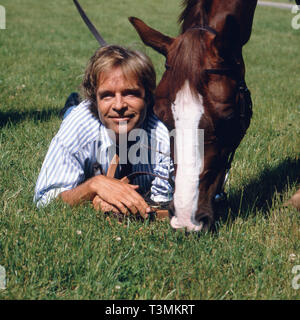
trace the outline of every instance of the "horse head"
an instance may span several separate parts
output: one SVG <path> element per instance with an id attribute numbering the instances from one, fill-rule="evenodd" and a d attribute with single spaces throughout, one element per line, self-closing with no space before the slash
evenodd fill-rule
<path id="1" fill-rule="evenodd" d="M 215 201 L 216 195 L 222 191 L 226 173 L 229 167 L 236 149 L 244 136 L 249 125 L 252 114 L 250 94 L 245 83 L 245 67 L 242 55 L 242 48 L 250 38 L 254 13 L 257 1 L 230 0 L 226 1 L 214 0 L 184 0 L 185 8 L 180 17 L 181 27 L 181 33 L 175 38 L 167 36 L 149 27 L 141 20 L 133 17 L 128 18 L 139 34 L 143 42 L 166 57 L 166 69 L 156 90 L 154 111 L 158 118 L 165 123 L 169 130 L 176 129 L 176 138 L 172 143 L 172 156 L 174 160 L 175 153 L 188 156 L 189 160 L 188 165 L 179 156 L 175 162 L 175 170 L 176 174 L 174 198 L 170 210 L 172 216 L 171 225 L 175 228 L 185 228 L 196 231 L 207 230 L 214 226 L 216 215 Z M 204 130 L 204 157 L 201 156 L 201 139 L 198 133 L 199 129 Z M 194 137 L 186 133 L 193 129 Z"/>

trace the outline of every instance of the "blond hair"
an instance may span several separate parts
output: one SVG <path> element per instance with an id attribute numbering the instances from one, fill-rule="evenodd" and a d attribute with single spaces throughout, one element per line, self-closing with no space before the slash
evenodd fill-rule
<path id="1" fill-rule="evenodd" d="M 97 103 L 97 97 L 96 95 L 101 76 L 104 75 L 112 69 L 116 67 L 121 67 L 124 76 L 130 78 L 135 77 L 139 83 L 145 90 L 145 102 L 147 107 L 147 111 L 152 111 L 154 103 L 154 92 L 156 85 L 156 74 L 151 60 L 144 54 L 138 51 L 135 51 L 114 45 L 111 45 L 99 48 L 91 58 L 86 68 L 84 78 L 81 86 L 83 95 L 91 104 L 90 108 L 94 115 L 98 116 Z"/>

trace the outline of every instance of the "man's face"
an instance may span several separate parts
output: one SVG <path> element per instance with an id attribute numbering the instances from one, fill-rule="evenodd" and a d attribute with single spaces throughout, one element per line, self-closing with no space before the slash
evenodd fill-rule
<path id="1" fill-rule="evenodd" d="M 125 134 L 131 131 L 132 129 L 140 127 L 144 120 L 146 115 L 145 92 L 144 88 L 139 84 L 137 78 L 125 78 L 120 67 L 116 67 L 102 76 L 97 88 L 97 103 L 99 116 L 101 121 L 105 126 L 105 127 L 114 131 L 118 138 L 118 134 Z"/>

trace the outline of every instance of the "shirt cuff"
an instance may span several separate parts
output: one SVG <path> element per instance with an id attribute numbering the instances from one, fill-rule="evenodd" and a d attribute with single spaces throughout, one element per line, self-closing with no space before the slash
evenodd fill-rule
<path id="1" fill-rule="evenodd" d="M 172 200 L 172 194 L 169 194 L 165 196 L 161 195 L 154 195 L 152 194 L 150 198 L 155 202 L 167 202 Z"/>
<path id="2" fill-rule="evenodd" d="M 54 188 L 56 189 L 52 189 L 47 192 L 37 201 L 36 202 L 36 206 L 39 208 L 47 206 L 53 199 L 57 198 L 57 196 L 61 193 L 65 191 L 70 190 L 69 188 Z"/>

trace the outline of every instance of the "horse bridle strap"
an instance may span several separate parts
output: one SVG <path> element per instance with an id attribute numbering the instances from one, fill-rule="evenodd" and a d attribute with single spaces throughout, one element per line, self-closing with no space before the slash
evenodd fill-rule
<path id="1" fill-rule="evenodd" d="M 205 25 L 196 25 L 189 28 L 190 29 L 195 29 L 209 32 L 214 35 L 217 35 L 217 31 L 209 26 Z"/>
<path id="2" fill-rule="evenodd" d="M 248 103 L 248 107 L 252 110 L 252 104 L 250 91 L 248 89 L 245 81 L 242 76 L 241 76 L 237 70 L 238 67 L 240 67 L 240 63 L 235 58 L 235 65 L 236 67 L 231 68 L 213 69 L 215 68 L 209 69 L 205 69 L 205 73 L 208 74 L 221 75 L 237 77 L 238 83 L 239 95 L 240 115 L 242 128 L 245 133 L 246 130 L 245 125 L 243 119 L 245 118 L 247 105 Z M 217 31 L 210 27 L 205 25 L 196 25 L 190 28 L 191 29 L 197 29 L 201 30 L 206 31 L 215 35 L 217 35 Z"/>
<path id="3" fill-rule="evenodd" d="M 240 123 L 244 134 L 246 131 L 246 127 L 245 123 L 246 113 L 247 106 L 252 113 L 252 103 L 250 91 L 248 89 L 245 81 L 236 69 L 241 65 L 236 59 L 235 64 L 236 67 L 230 68 L 214 69 L 216 68 L 209 69 L 205 69 L 205 74 L 216 75 L 222 75 L 232 77 L 237 77 L 238 79 L 239 100 L 238 102 L 240 109 Z M 188 29 L 196 29 L 208 32 L 216 36 L 218 34 L 216 30 L 206 25 L 196 25 Z M 234 157 L 235 151 L 232 151 L 228 157 L 226 166 L 227 174 L 229 171 Z M 224 183 L 225 185 L 225 180 Z"/>
<path id="4" fill-rule="evenodd" d="M 205 69 L 205 71 L 207 74 L 224 75 L 231 76 L 233 73 L 232 69 L 228 68 L 224 68 L 222 69 Z"/>

